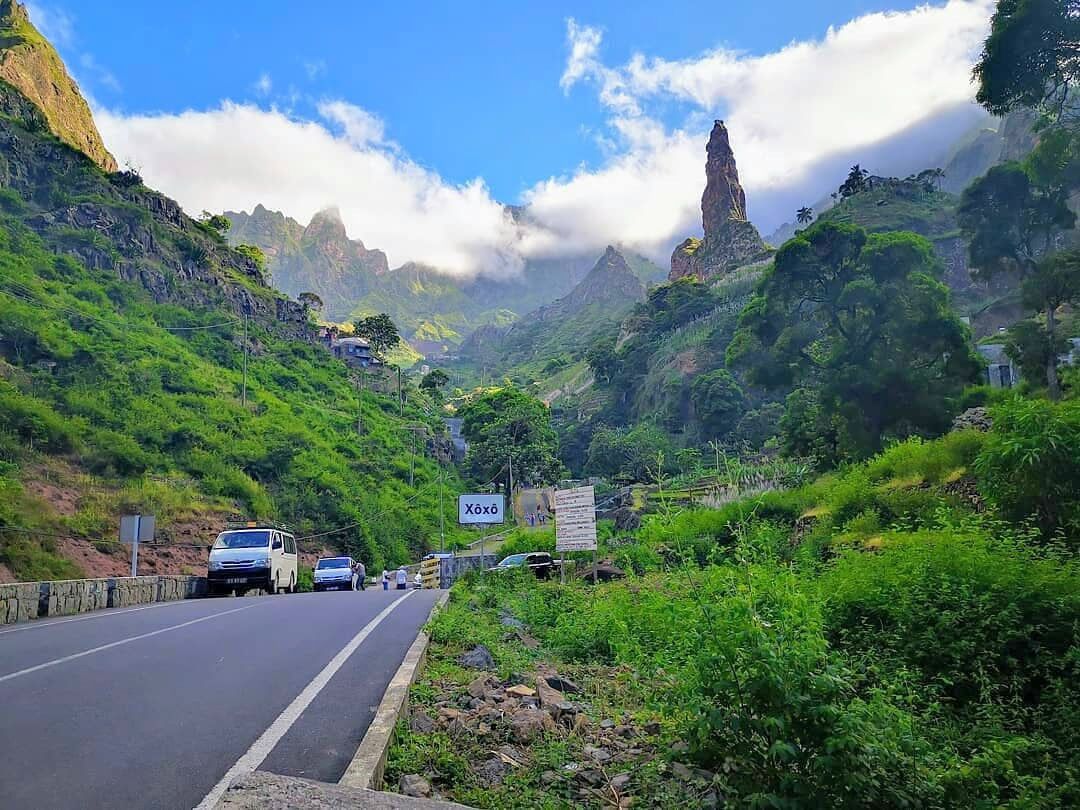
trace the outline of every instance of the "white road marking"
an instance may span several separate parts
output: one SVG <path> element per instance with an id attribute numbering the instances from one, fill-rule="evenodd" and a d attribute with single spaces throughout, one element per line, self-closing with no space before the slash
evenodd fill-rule
<path id="1" fill-rule="evenodd" d="M 256 605 L 249 605 L 242 607 L 209 615 L 185 622 L 123 639 L 66 656 L 1 676 L 0 682 L 6 681 L 109 649 L 161 634 L 258 606 Z"/>
<path id="2" fill-rule="evenodd" d="M 87 615 L 51 621 L 47 620 L 36 620 L 18 627 L 0 630 L 0 635 L 9 633 L 54 626 L 74 622 L 120 615 L 125 615 L 132 612 L 180 604 L 184 604 L 188 600 L 175 600 L 177 601 L 164 602 L 138 607 L 115 609 L 109 609 Z"/>
<path id="3" fill-rule="evenodd" d="M 236 777 L 255 771 L 332 678 L 361 644 L 392 611 L 415 591 L 408 591 L 378 614 L 351 639 L 284 710 L 229 770 L 196 807 L 195 810 L 209 810 L 214 807 Z"/>

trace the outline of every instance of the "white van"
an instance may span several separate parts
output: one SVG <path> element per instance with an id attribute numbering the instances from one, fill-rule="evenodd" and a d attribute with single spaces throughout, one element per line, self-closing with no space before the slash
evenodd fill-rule
<path id="1" fill-rule="evenodd" d="M 237 528 L 230 528 L 218 535 L 210 551 L 208 566 L 208 583 L 211 594 L 236 591 L 239 595 L 252 588 L 260 588 L 276 594 L 283 590 L 291 594 L 296 591 L 298 576 L 298 558 L 295 537 L 284 526 L 250 523 Z"/>

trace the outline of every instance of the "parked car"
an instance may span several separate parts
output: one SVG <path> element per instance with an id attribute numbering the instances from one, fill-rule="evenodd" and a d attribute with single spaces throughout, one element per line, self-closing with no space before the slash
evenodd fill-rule
<path id="1" fill-rule="evenodd" d="M 234 591 L 241 594 L 253 588 L 260 588 L 276 594 L 283 590 L 290 593 L 295 592 L 298 578 L 297 562 L 298 558 L 295 537 L 283 526 L 252 522 L 220 532 L 210 550 L 208 564 L 208 586 L 212 595 Z"/>
<path id="2" fill-rule="evenodd" d="M 540 579 L 547 579 L 558 573 L 560 563 L 552 557 L 551 553 L 543 552 L 529 552 L 510 555 L 501 560 L 497 565 L 489 570 L 493 572 L 499 572 L 524 567 L 529 568 Z"/>
<path id="3" fill-rule="evenodd" d="M 313 570 L 313 591 L 320 591 L 334 589 L 346 589 L 351 590 L 354 586 L 354 575 L 353 570 L 354 562 L 351 557 L 331 557 L 329 558 L 319 558 Z"/>

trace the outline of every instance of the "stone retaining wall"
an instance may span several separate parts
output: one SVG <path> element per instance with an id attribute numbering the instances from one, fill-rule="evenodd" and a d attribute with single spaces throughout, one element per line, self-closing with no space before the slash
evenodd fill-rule
<path id="1" fill-rule="evenodd" d="M 0 584 L 0 624 L 9 624 L 38 618 L 71 615 L 101 609 L 201 597 L 207 595 L 207 582 L 204 577 L 184 576 L 142 576 L 138 577 L 108 578 L 7 584 Z"/>
<path id="2" fill-rule="evenodd" d="M 444 558 L 440 560 L 440 588 L 445 589 L 451 587 L 454 582 L 468 571 L 479 569 L 485 570 L 494 566 L 498 563 L 500 557 L 495 554 L 485 554 L 482 558 L 478 555 L 474 556 L 459 556 L 451 558 Z"/>

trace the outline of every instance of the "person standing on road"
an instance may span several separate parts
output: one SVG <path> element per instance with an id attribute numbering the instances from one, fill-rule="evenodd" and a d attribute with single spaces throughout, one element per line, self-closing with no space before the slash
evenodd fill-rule
<path id="1" fill-rule="evenodd" d="M 396 588 L 399 590 L 406 590 L 408 577 L 406 567 L 404 566 L 400 566 L 396 573 Z"/>
<path id="2" fill-rule="evenodd" d="M 389 589 L 389 584 L 390 576 L 388 570 L 384 569 L 381 576 L 382 587 L 385 592 Z"/>
<path id="3" fill-rule="evenodd" d="M 366 568 L 361 560 L 357 560 L 355 567 L 355 571 L 357 578 L 356 590 L 363 591 L 366 589 Z"/>
<path id="4" fill-rule="evenodd" d="M 422 589 L 423 584 L 422 576 L 418 570 L 414 577 L 414 587 L 417 589 Z"/>

